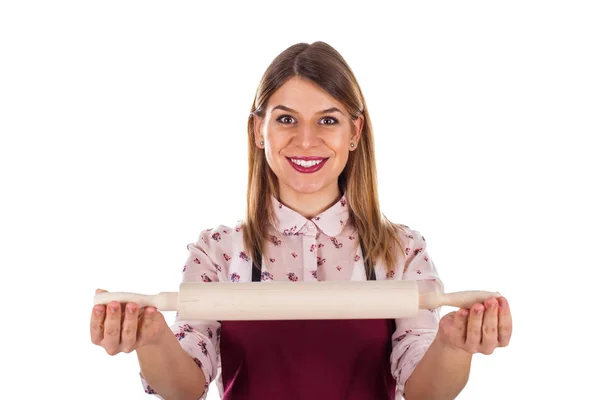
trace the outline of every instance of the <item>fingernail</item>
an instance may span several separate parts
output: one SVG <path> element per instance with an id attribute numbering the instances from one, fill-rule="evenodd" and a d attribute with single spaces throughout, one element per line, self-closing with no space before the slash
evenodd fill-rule
<path id="1" fill-rule="evenodd" d="M 101 307 L 95 307 L 94 310 L 95 315 L 98 316 L 102 315 L 103 311 L 103 307 L 99 306 Z"/>
<path id="2" fill-rule="evenodd" d="M 128 313 L 132 314 L 133 313 L 135 312 L 135 307 L 133 306 L 128 306 L 127 309 Z"/>
<path id="3" fill-rule="evenodd" d="M 468 310 L 463 309 L 460 311 L 460 315 L 463 317 L 466 317 L 468 314 Z"/>
<path id="4" fill-rule="evenodd" d="M 156 310 L 152 307 L 148 307 L 147 309 L 147 313 L 150 315 L 152 315 L 155 311 Z"/>
<path id="5" fill-rule="evenodd" d="M 110 306 L 109 308 L 111 313 L 115 313 L 117 312 L 117 308 L 113 306 Z"/>
<path id="6" fill-rule="evenodd" d="M 479 307 L 475 307 L 475 315 L 481 315 L 482 311 L 483 310 Z"/>

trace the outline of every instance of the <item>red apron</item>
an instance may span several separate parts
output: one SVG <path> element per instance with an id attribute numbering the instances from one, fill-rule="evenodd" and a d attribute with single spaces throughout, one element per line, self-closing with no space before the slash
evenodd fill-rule
<path id="1" fill-rule="evenodd" d="M 223 321 L 221 325 L 220 347 L 224 400 L 248 399 L 253 400 L 304 399 L 353 400 L 384 400 L 394 399 L 396 383 L 390 371 L 391 338 L 395 328 L 394 320 L 306 320 L 298 321 L 287 320 L 283 321 Z M 252 282 L 260 282 L 261 266 L 253 265 Z M 374 279 L 374 274 L 368 273 L 368 279 Z M 261 256 L 254 259 L 261 260 Z"/>

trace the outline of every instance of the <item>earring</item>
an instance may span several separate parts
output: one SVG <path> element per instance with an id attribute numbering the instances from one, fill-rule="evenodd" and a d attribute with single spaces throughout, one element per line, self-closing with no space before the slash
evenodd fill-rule
<path id="1" fill-rule="evenodd" d="M 264 141 L 260 141 L 260 146 L 263 146 L 264 145 Z"/>
<path id="2" fill-rule="evenodd" d="M 353 148 L 354 148 L 355 144 L 352 142 L 351 144 L 350 142 L 350 147 Z"/>

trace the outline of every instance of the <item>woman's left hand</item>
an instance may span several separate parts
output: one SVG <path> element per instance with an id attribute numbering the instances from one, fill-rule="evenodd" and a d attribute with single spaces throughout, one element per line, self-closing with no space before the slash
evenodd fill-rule
<path id="1" fill-rule="evenodd" d="M 503 297 L 496 298 L 490 297 L 483 303 L 476 303 L 470 309 L 462 309 L 446 314 L 441 318 L 437 335 L 437 339 L 445 346 L 463 350 L 470 354 L 480 353 L 489 355 L 498 347 L 508 346 L 512 332 L 512 319 L 508 301 Z"/>

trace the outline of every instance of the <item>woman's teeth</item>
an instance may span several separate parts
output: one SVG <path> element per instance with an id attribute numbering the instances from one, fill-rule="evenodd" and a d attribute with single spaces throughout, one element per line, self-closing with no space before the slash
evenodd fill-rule
<path id="1" fill-rule="evenodd" d="M 323 159 L 319 160 L 313 160 L 309 161 L 303 160 L 291 159 L 292 162 L 300 166 L 307 168 L 317 165 L 324 161 Z"/>

